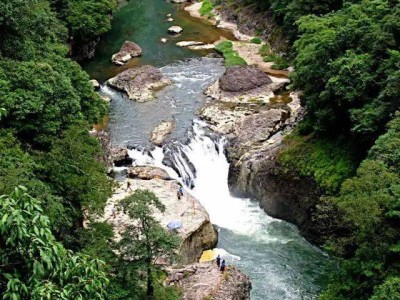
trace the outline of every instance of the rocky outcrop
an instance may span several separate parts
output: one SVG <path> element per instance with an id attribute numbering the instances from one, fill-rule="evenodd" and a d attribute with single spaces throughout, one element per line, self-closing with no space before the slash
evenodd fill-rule
<path id="1" fill-rule="evenodd" d="M 227 69 L 224 73 L 219 80 L 221 90 L 228 92 L 242 92 L 257 88 L 264 85 L 271 84 L 272 82 L 271 78 L 267 74 L 255 67 L 246 65 L 247 66 L 235 66 Z"/>
<path id="2" fill-rule="evenodd" d="M 111 158 L 112 163 L 113 161 L 114 166 L 119 167 L 131 166 L 133 162 L 132 158 L 130 158 L 128 153 L 128 149 L 126 148 L 120 147 L 122 148 L 112 148 L 110 152 Z"/>
<path id="3" fill-rule="evenodd" d="M 149 166 L 137 166 L 133 167 L 128 168 L 128 177 L 134 179 L 149 180 L 154 179 L 171 180 L 171 178 L 165 170 L 157 167 Z"/>
<path id="4" fill-rule="evenodd" d="M 176 124 L 172 121 L 162 121 L 151 133 L 150 137 L 150 141 L 154 144 L 160 146 L 163 144 L 167 136 L 170 135 L 174 128 Z"/>
<path id="5" fill-rule="evenodd" d="M 142 50 L 139 45 L 131 41 L 125 41 L 120 50 L 120 51 L 112 56 L 112 62 L 117 65 L 122 65 L 126 63 L 131 59 L 135 57 L 141 56 L 142 52 Z"/>
<path id="6" fill-rule="evenodd" d="M 243 273 L 237 268 L 233 266 L 227 266 L 226 271 L 222 274 L 214 263 L 198 263 L 179 269 L 169 269 L 168 272 L 170 274 L 166 282 L 167 285 L 179 285 L 183 291 L 182 299 L 188 300 L 201 299 L 228 300 L 245 300 L 250 299 L 251 283 L 248 276 Z"/>
<path id="7" fill-rule="evenodd" d="M 281 143 L 277 142 L 270 145 L 265 145 L 256 151 L 251 151 L 251 153 L 245 157 L 238 158 L 233 151 L 228 150 L 232 164 L 230 169 L 229 182 L 233 192 L 239 195 L 254 196 L 259 202 L 261 207 L 271 216 L 288 221 L 297 225 L 302 235 L 310 241 L 319 244 L 321 241 L 312 221 L 312 213 L 319 198 L 322 192 L 312 178 L 299 176 L 292 170 L 288 170 L 280 165 L 278 161 L 279 152 L 285 147 Z"/>
<path id="8" fill-rule="evenodd" d="M 149 180 L 133 179 L 128 179 L 121 183 L 112 196 L 107 202 L 104 213 L 103 219 L 112 224 L 116 233 L 121 233 L 127 225 L 135 221 L 126 216 L 122 211 L 118 211 L 115 217 L 112 216 L 112 207 L 118 205 L 119 201 L 127 197 L 137 189 L 146 189 L 152 191 L 165 206 L 166 209 L 164 213 L 158 212 L 154 212 L 154 216 L 165 228 L 170 221 L 179 220 L 184 224 L 182 228 L 177 230 L 176 234 L 181 238 L 181 245 L 179 250 L 180 262 L 184 264 L 196 262 L 200 257 L 204 250 L 215 248 L 217 241 L 217 234 L 213 226 L 210 221 L 208 214 L 198 200 L 186 192 L 179 200 L 177 197 L 177 193 L 179 186 L 175 180 L 165 180 L 155 177 Z M 131 184 L 132 190 L 125 191 L 128 180 Z"/>
<path id="9" fill-rule="evenodd" d="M 205 94 L 215 100 L 233 103 L 251 103 L 256 104 L 263 103 L 268 104 L 271 98 L 275 97 L 275 93 L 280 91 L 285 85 L 289 83 L 288 79 L 269 76 L 264 72 L 254 66 L 235 66 L 237 67 L 228 68 L 222 77 L 218 80 L 205 91 Z"/>
<path id="10" fill-rule="evenodd" d="M 130 99 L 135 100 L 139 102 L 145 102 L 154 99 L 154 92 L 172 83 L 170 79 L 163 75 L 159 69 L 149 65 L 136 68 L 131 68 L 108 80 L 107 83 L 110 87 L 117 89 L 126 93 Z"/>

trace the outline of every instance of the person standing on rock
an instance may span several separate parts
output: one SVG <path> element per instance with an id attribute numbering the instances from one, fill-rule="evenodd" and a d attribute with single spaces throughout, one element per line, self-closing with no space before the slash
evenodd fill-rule
<path id="1" fill-rule="evenodd" d="M 216 259 L 216 263 L 218 268 L 220 267 L 221 259 L 220 255 L 218 255 Z"/>
<path id="2" fill-rule="evenodd" d="M 183 188 L 181 185 L 179 188 L 179 193 L 182 198 L 183 196 Z"/>
<path id="3" fill-rule="evenodd" d="M 129 180 L 127 183 L 127 186 L 126 191 L 130 190 L 131 191 L 132 191 L 131 184 Z"/>
<path id="4" fill-rule="evenodd" d="M 220 266 L 220 271 L 223 273 L 225 270 L 226 265 L 225 264 L 225 260 L 222 260 L 221 267 Z"/>

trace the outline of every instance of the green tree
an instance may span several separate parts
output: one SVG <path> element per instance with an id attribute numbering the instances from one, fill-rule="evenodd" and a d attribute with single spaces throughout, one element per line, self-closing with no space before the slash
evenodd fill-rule
<path id="1" fill-rule="evenodd" d="M 103 270 L 103 262 L 96 260 L 92 260 L 85 256 L 73 254 L 56 241 L 50 230 L 49 219 L 45 216 L 39 202 L 27 194 L 26 188 L 20 187 L 9 195 L 0 196 L 0 293 L 3 299 L 10 299 L 14 300 L 25 299 L 105 299 L 107 285 L 108 281 Z"/>
<path id="2" fill-rule="evenodd" d="M 400 63 L 398 51 L 400 44 L 398 30 L 400 23 L 398 16 L 400 12 L 400 5 L 398 1 L 382 0 L 363 0 L 354 4 L 348 3 L 341 10 L 322 16 L 311 15 L 303 17 L 297 22 L 301 36 L 295 43 L 297 54 L 295 65 L 296 70 L 293 76 L 294 87 L 303 91 L 303 100 L 308 109 L 309 117 L 312 121 L 314 130 L 321 133 L 355 135 L 368 146 L 382 133 L 385 125 L 390 119 L 391 115 L 400 108 L 398 99 L 395 95 L 398 91 Z"/>
<path id="3" fill-rule="evenodd" d="M 122 233 L 122 237 L 117 246 L 118 251 L 123 259 L 135 263 L 139 270 L 143 270 L 146 275 L 147 288 L 146 291 L 147 299 L 153 299 L 154 293 L 153 273 L 159 269 L 155 261 L 159 258 L 169 259 L 173 257 L 174 251 L 179 244 L 178 238 L 172 233 L 168 233 L 153 216 L 153 210 L 157 210 L 161 212 L 165 212 L 165 207 L 155 195 L 155 194 L 147 190 L 136 190 L 133 194 L 121 201 L 121 206 L 124 212 L 134 221 L 131 225 L 127 226 L 126 230 Z"/>

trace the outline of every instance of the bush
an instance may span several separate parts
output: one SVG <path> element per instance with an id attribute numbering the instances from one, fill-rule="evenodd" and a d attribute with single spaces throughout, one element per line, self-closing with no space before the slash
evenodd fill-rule
<path id="1" fill-rule="evenodd" d="M 214 8 L 213 4 L 208 0 L 204 0 L 200 9 L 200 14 L 203 16 L 209 17 L 213 17 L 215 15 L 212 12 L 212 11 Z"/>
<path id="2" fill-rule="evenodd" d="M 262 44 L 262 40 L 258 37 L 254 37 L 254 38 L 250 40 L 251 43 L 256 44 Z"/>

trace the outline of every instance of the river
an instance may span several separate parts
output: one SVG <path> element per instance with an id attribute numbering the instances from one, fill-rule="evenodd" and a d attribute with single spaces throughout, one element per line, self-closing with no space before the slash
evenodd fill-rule
<path id="1" fill-rule="evenodd" d="M 197 40 L 212 42 L 223 36 L 229 37 L 229 33 L 215 29 L 206 22 L 191 18 L 187 13 L 162 0 L 131 1 L 114 15 L 113 28 L 103 39 L 95 58 L 83 66 L 93 78 L 103 81 L 129 67 L 137 65 L 150 64 L 160 67 L 163 73 L 171 78 L 174 84 L 158 93 L 156 101 L 144 103 L 138 103 L 128 100 L 118 92 L 103 86 L 101 93 L 109 95 L 112 99 L 108 128 L 114 146 L 129 146 L 135 148 L 129 152 L 137 163 L 153 165 L 165 168 L 175 178 L 187 183 L 192 182 L 194 188 L 185 187 L 200 201 L 210 214 L 211 221 L 219 227 L 219 247 L 227 252 L 225 257 L 228 264 L 233 264 L 249 275 L 253 286 L 250 299 L 264 300 L 303 299 L 315 299 L 320 290 L 324 287 L 330 267 L 330 260 L 323 252 L 308 243 L 299 233 L 294 225 L 268 216 L 259 206 L 255 199 L 238 198 L 231 196 L 227 182 L 229 166 L 224 153 L 225 141 L 224 137 L 215 137 L 208 129 L 205 123 L 195 120 L 195 112 L 206 100 L 202 92 L 205 88 L 216 80 L 224 71 L 221 59 L 204 57 L 207 53 L 192 52 L 175 46 L 176 42 L 182 40 Z M 116 52 L 125 40 L 133 40 L 143 48 L 143 56 L 123 67 L 114 67 L 110 61 L 111 55 Z M 177 126 L 164 148 L 154 148 L 151 155 L 141 149 L 151 149 L 148 139 L 150 132 L 162 120 L 175 120 Z M 174 16 L 174 24 L 184 27 L 184 35 L 172 38 L 165 34 L 170 23 L 165 22 L 165 16 L 170 13 Z M 163 164 L 164 153 L 172 152 L 174 170 Z M 171 40 L 166 45 L 158 42 L 163 37 L 167 37 Z M 189 163 L 196 169 L 195 175 L 190 172 Z"/>

